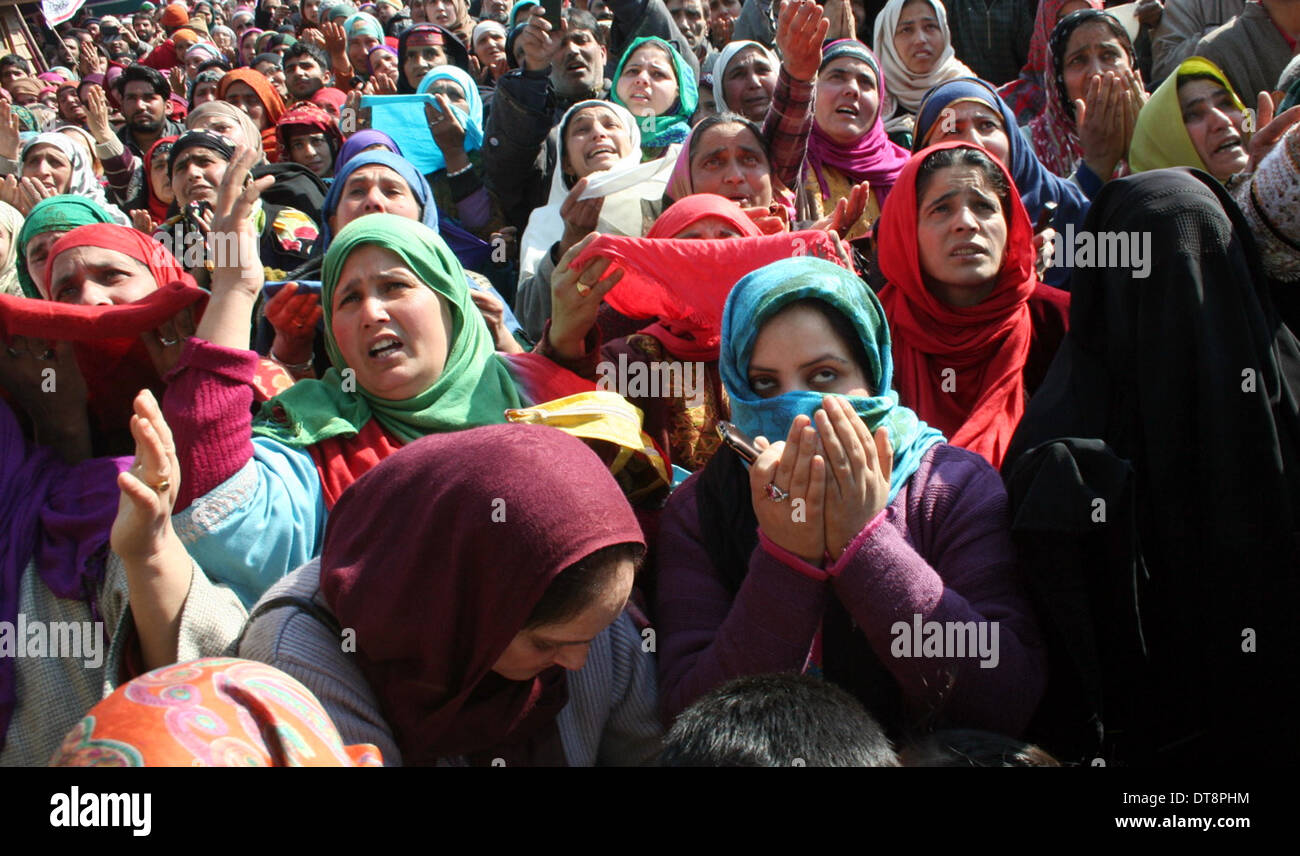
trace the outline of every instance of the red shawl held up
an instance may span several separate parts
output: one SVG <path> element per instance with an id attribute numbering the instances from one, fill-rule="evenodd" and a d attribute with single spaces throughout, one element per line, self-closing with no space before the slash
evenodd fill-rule
<path id="1" fill-rule="evenodd" d="M 1024 368 L 1031 342 L 1031 316 L 1027 301 L 1037 286 L 1032 226 L 1010 176 L 997 158 L 989 157 L 1002 170 L 1012 191 L 1009 210 L 1005 210 L 1009 225 L 1003 263 L 992 292 L 981 304 L 966 308 L 951 307 L 931 294 L 924 284 L 918 251 L 916 178 L 922 161 L 935 150 L 972 145 L 953 141 L 932 146 L 914 155 L 903 169 L 882 212 L 877 231 L 878 262 L 887 284 L 879 294 L 893 335 L 894 383 L 903 404 L 913 409 L 921 419 L 942 431 L 952 444 L 974 451 L 999 468 L 1025 406 Z"/>
<path id="2" fill-rule="evenodd" d="M 826 232 L 813 230 L 765 235 L 734 202 L 711 194 L 697 194 L 676 202 L 661 215 L 645 239 L 600 235 L 573 263 L 578 268 L 594 257 L 612 258 L 612 267 L 625 270 L 623 278 L 604 298 L 610 307 L 631 318 L 658 318 L 660 323 L 645 331 L 658 338 L 673 355 L 688 360 L 714 361 L 718 358 L 722 312 L 731 289 L 740 278 L 769 263 L 799 255 L 812 255 L 840 262 L 834 243 Z M 710 216 L 725 220 L 745 237 L 710 240 L 680 239 L 670 237 Z"/>

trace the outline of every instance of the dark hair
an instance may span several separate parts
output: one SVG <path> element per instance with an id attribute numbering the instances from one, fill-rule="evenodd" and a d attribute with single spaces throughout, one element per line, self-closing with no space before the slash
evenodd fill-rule
<path id="1" fill-rule="evenodd" d="M 552 581 L 533 609 L 524 625 L 524 629 L 563 622 L 577 615 L 601 594 L 603 587 L 618 564 L 625 560 L 639 563 L 644 551 L 641 545 L 629 542 L 606 546 L 595 551 L 562 570 Z"/>
<path id="2" fill-rule="evenodd" d="M 602 46 L 606 46 L 605 39 L 596 19 L 589 11 L 571 7 L 563 11 L 563 20 L 566 27 L 566 32 L 571 32 L 575 30 L 583 30 L 590 31 L 594 40 Z"/>
<path id="3" fill-rule="evenodd" d="M 283 68 L 281 55 L 271 52 L 258 53 L 253 57 L 251 65 L 255 68 L 259 64 L 263 62 L 270 62 L 277 68 L 281 69 Z"/>
<path id="4" fill-rule="evenodd" d="M 1060 767 L 1060 763 L 1048 753 L 1036 745 L 996 733 L 966 729 L 954 729 L 934 732 L 903 749 L 900 753 L 902 764 L 907 767 Z"/>
<path id="5" fill-rule="evenodd" d="M 6 69 L 12 67 L 17 67 L 26 73 L 30 73 L 31 69 L 30 65 L 26 59 L 18 55 L 10 53 L 0 58 L 0 70 Z"/>
<path id="6" fill-rule="evenodd" d="M 283 56 L 283 62 L 286 66 L 290 60 L 303 56 L 307 56 L 314 60 L 324 71 L 331 71 L 331 63 L 327 54 L 315 45 L 303 41 L 299 41 L 287 49 Z"/>
<path id="7" fill-rule="evenodd" d="M 742 125 L 752 133 L 770 162 L 767 145 L 761 129 L 752 121 L 745 117 L 731 112 L 720 112 L 701 120 L 695 127 L 691 135 L 688 154 L 688 164 L 693 160 L 697 152 L 700 141 L 707 131 L 719 125 L 728 125 L 735 124 Z"/>
<path id="8" fill-rule="evenodd" d="M 1049 36 L 1049 50 L 1051 54 L 1053 66 L 1052 70 L 1062 106 L 1071 120 L 1077 119 L 1073 101 L 1069 98 L 1064 79 L 1064 65 L 1066 49 L 1071 36 L 1079 27 L 1093 23 L 1102 23 L 1107 27 L 1125 49 L 1130 67 L 1137 71 L 1135 51 L 1127 31 L 1114 16 L 1105 11 L 1091 8 L 1085 8 L 1071 13 L 1058 21 Z"/>
<path id="9" fill-rule="evenodd" d="M 1176 81 L 1176 86 L 1180 87 L 1187 83 L 1195 81 L 1204 80 L 1209 81 L 1223 87 L 1234 94 L 1236 94 L 1230 84 L 1225 84 L 1225 80 L 1211 73 L 1203 71 L 1179 74 Z"/>
<path id="10" fill-rule="evenodd" d="M 160 72 L 150 67 L 138 64 L 131 64 L 124 69 L 122 73 L 113 83 L 113 89 L 120 97 L 124 94 L 126 85 L 132 82 L 142 81 L 149 83 L 154 92 L 165 100 L 170 97 L 171 91 L 167 80 Z"/>
<path id="11" fill-rule="evenodd" d="M 206 71 L 213 70 L 218 70 L 226 72 L 231 70 L 231 64 L 224 58 L 215 58 L 206 61 L 199 66 L 196 71 L 196 80 L 199 75 Z"/>
<path id="12" fill-rule="evenodd" d="M 936 151 L 927 156 L 917 172 L 916 185 L 916 195 L 918 202 L 923 197 L 935 175 L 940 170 L 955 166 L 971 166 L 979 169 L 1002 203 L 1005 215 L 1010 202 L 1011 187 L 1004 173 L 992 157 L 980 149 L 967 146 L 960 146 Z"/>
<path id="13" fill-rule="evenodd" d="M 897 767 L 899 762 L 884 731 L 853 696 L 834 685 L 808 676 L 785 673 L 739 677 L 700 697 L 678 716 L 665 738 L 659 764 L 672 767 L 778 767 L 801 766 L 846 767 Z"/>
<path id="14" fill-rule="evenodd" d="M 874 392 L 874 374 L 864 345 L 858 332 L 845 314 L 825 301 L 814 297 L 810 297 L 794 301 L 784 306 L 771 317 L 776 316 L 796 308 L 810 309 L 819 313 L 825 319 L 835 335 L 848 350 L 853 361 L 860 369 Z"/>

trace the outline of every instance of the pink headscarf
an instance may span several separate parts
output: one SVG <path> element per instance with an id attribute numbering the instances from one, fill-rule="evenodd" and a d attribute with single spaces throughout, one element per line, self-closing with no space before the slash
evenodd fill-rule
<path id="1" fill-rule="evenodd" d="M 823 167 L 830 166 L 845 174 L 856 184 L 867 180 L 882 205 L 901 170 L 911 156 L 908 152 L 888 139 L 880 111 L 878 109 L 871 129 L 852 145 L 845 146 L 832 141 L 814 121 L 808 143 L 807 162 L 816 174 L 823 197 L 829 197 L 830 192 L 823 173 Z M 885 81 L 879 63 L 868 47 L 856 40 L 843 38 L 831 44 L 824 50 L 821 70 L 836 59 L 849 56 L 866 62 L 875 74 L 881 103 L 885 102 L 886 90 Z"/>

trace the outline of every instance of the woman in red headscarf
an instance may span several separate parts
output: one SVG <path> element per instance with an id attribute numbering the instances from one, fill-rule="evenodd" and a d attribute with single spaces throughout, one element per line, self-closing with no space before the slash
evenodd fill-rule
<path id="1" fill-rule="evenodd" d="M 218 98 L 231 103 L 248 114 L 261 131 L 264 150 L 268 161 L 277 163 L 279 146 L 276 125 L 286 109 L 282 98 L 274 86 L 264 75 L 250 68 L 239 68 L 226 73 L 218 85 Z"/>
<path id="2" fill-rule="evenodd" d="M 967 143 L 949 142 L 930 147 L 913 156 L 899 175 L 877 227 L 878 263 L 886 284 L 879 293 L 894 336 L 895 384 L 902 402 L 947 436 L 950 443 L 975 451 L 999 468 L 1030 395 L 1042 381 L 1067 328 L 1069 295 L 1037 281 L 1032 225 L 1006 168 L 983 149 Z"/>
<path id="3" fill-rule="evenodd" d="M 551 314 L 539 351 L 562 365 L 624 395 L 645 413 L 645 431 L 669 452 L 671 462 L 691 471 L 701 468 L 720 444 L 715 425 L 729 413 L 717 366 L 722 309 L 731 286 L 743 276 L 769 262 L 795 255 L 835 256 L 835 241 L 825 231 L 785 232 L 784 224 L 760 208 L 753 212 L 777 232 L 767 235 L 736 202 L 713 193 L 688 195 L 665 210 L 644 238 L 592 235 L 569 250 L 557 266 L 551 280 Z M 639 332 L 609 340 L 596 349 L 597 317 L 602 298 L 610 309 L 633 321 Z"/>

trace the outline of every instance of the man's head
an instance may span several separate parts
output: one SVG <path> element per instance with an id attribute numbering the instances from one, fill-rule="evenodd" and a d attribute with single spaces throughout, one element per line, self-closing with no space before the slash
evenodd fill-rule
<path id="1" fill-rule="evenodd" d="M 24 58 L 14 54 L 9 54 L 0 58 L 0 85 L 7 89 L 11 89 L 11 84 L 17 80 L 30 76 L 30 66 Z"/>
<path id="2" fill-rule="evenodd" d="M 114 88 L 120 97 L 122 114 L 128 127 L 134 133 L 148 136 L 160 133 L 165 125 L 167 103 L 170 93 L 170 86 L 160 72 L 149 67 L 136 64 L 127 67 L 114 83 Z"/>
<path id="3" fill-rule="evenodd" d="M 565 31 L 562 44 L 552 58 L 551 80 L 556 92 L 562 96 L 572 98 L 585 96 L 598 90 L 603 85 L 607 54 L 595 18 L 587 11 L 571 8 L 564 10 Z"/>
<path id="4" fill-rule="evenodd" d="M 855 698 L 836 686 L 810 677 L 790 673 L 742 677 L 731 681 L 700 697 L 679 715 L 664 740 L 661 765 L 670 766 L 767 767 L 810 766 L 895 767 L 900 765 L 883 730 Z"/>
<path id="5" fill-rule="evenodd" d="M 152 17 L 149 13 L 139 12 L 134 15 L 132 22 L 132 26 L 137 37 L 141 40 L 146 42 L 151 41 L 157 31 Z"/>
<path id="6" fill-rule="evenodd" d="M 169 35 L 189 24 L 189 11 L 183 3 L 172 3 L 165 8 L 161 16 L 160 23 L 164 31 Z"/>
<path id="7" fill-rule="evenodd" d="M 234 145 L 228 138 L 208 130 L 191 130 L 180 136 L 173 145 L 169 158 L 169 170 L 176 202 L 182 209 L 192 202 L 214 202 L 234 151 Z"/>
<path id="8" fill-rule="evenodd" d="M 705 0 L 666 0 L 667 8 L 692 50 L 699 52 L 706 43 L 709 32 L 709 26 Z"/>
<path id="9" fill-rule="evenodd" d="M 310 100 L 315 93 L 324 87 L 332 85 L 331 65 L 328 57 L 319 47 L 301 41 L 288 48 L 283 59 L 283 66 L 286 86 L 293 100 Z"/>

